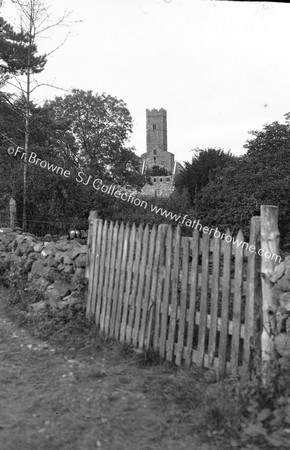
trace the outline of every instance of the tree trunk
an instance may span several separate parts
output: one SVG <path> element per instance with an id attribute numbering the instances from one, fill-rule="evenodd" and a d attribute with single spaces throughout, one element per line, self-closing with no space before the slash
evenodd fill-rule
<path id="1" fill-rule="evenodd" d="M 28 160 L 29 140 L 29 136 L 30 132 L 29 128 L 30 108 L 30 84 L 31 60 L 31 56 L 32 36 L 32 28 L 33 24 L 32 22 L 32 18 L 30 18 L 30 24 L 29 43 L 27 59 L 26 82 L 26 95 L 25 118 L 25 142 L 24 149 L 25 155 L 24 159 L 23 180 L 23 223 L 22 225 L 23 231 L 27 231 L 27 212 L 26 208 L 27 204 L 27 174 Z"/>

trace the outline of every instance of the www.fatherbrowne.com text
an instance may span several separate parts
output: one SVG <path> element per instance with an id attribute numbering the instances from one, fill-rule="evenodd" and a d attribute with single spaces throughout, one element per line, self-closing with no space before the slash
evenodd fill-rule
<path id="1" fill-rule="evenodd" d="M 157 205 L 150 204 L 150 211 L 158 214 L 176 223 L 204 233 L 219 239 L 225 240 L 228 243 L 232 243 L 236 246 L 248 249 L 250 252 L 257 253 L 261 256 L 262 254 L 266 257 L 279 263 L 281 259 L 280 255 L 273 254 L 268 251 L 264 253 L 262 249 L 258 249 L 257 251 L 255 246 L 226 234 L 219 231 L 218 228 L 210 228 L 201 224 L 199 220 L 191 220 L 187 214 L 183 215 L 174 214 L 170 211 L 165 210 Z M 91 175 L 87 176 L 80 170 L 75 178 L 76 182 L 86 186 L 91 185 L 92 188 L 96 190 L 119 199 L 123 201 L 148 210 L 148 202 L 137 197 L 133 193 L 129 193 L 125 188 L 112 184 L 108 186 L 99 178 L 95 178 Z M 63 176 L 67 178 L 71 177 L 71 171 L 64 168 L 40 159 L 35 152 L 30 152 L 27 156 L 28 163 L 33 164 L 49 171 Z M 10 156 L 18 156 L 20 160 L 25 160 L 26 156 L 23 148 L 10 146 L 7 151 Z"/>

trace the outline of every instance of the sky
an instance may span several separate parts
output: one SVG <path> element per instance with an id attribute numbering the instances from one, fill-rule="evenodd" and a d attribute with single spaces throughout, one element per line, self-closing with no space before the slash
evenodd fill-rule
<path id="1" fill-rule="evenodd" d="M 250 137 L 249 131 L 262 129 L 264 124 L 276 121 L 284 123 L 284 114 L 290 111 L 290 5 L 281 3 L 217 1 L 201 0 L 47 0 L 53 16 L 57 18 L 66 10 L 71 12 L 71 26 L 50 30 L 39 43 L 39 50 L 47 52 L 60 44 L 69 30 L 70 35 L 65 43 L 49 57 L 45 70 L 38 77 L 38 83 L 47 82 L 64 89 L 74 88 L 109 94 L 125 101 L 133 119 L 133 133 L 128 145 L 135 146 L 138 156 L 146 151 L 146 109 L 161 108 L 167 109 L 168 149 L 181 162 L 191 160 L 195 148 L 217 147 L 239 156 L 247 151 L 242 147 Z M 35 91 L 35 100 L 40 102 L 63 94 L 60 90 L 44 87 Z M 7 0 L 1 13 L 12 22 L 16 20 Z"/>

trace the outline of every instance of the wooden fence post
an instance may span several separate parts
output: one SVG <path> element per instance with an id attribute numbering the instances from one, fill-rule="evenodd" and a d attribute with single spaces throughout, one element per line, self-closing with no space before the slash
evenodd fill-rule
<path id="1" fill-rule="evenodd" d="M 96 211 L 91 211 L 89 217 L 88 222 L 89 220 L 89 225 L 87 243 L 88 247 L 87 254 L 87 258 L 85 272 L 85 278 L 87 279 L 88 283 L 91 281 L 90 278 L 93 274 L 94 268 L 91 263 L 93 261 L 94 255 L 92 255 L 92 251 L 93 231 L 93 226 L 94 220 L 98 218 L 98 212 Z M 91 290 L 87 290 L 87 301 L 86 314 L 88 318 L 90 314 L 91 297 L 90 299 L 89 297 L 89 293 L 90 295 Z"/>
<path id="2" fill-rule="evenodd" d="M 90 214 L 88 219 L 89 225 L 87 243 L 88 246 L 87 261 L 85 273 L 85 276 L 88 280 L 89 276 L 89 272 L 90 258 L 90 254 L 92 241 L 92 237 L 93 221 L 98 218 L 98 212 L 96 211 L 90 211 Z"/>
<path id="3" fill-rule="evenodd" d="M 16 226 L 16 216 L 17 218 L 16 211 L 16 201 L 11 197 L 9 202 L 10 220 L 10 227 L 13 228 Z"/>
<path id="4" fill-rule="evenodd" d="M 274 206 L 262 205 L 261 208 L 261 274 L 262 294 L 262 305 L 263 327 L 261 339 L 262 368 L 266 374 L 268 364 L 272 361 L 276 359 L 276 354 L 274 345 L 275 329 L 275 321 L 274 316 L 276 312 L 276 307 L 272 298 L 270 278 L 277 263 L 275 255 L 279 255 L 279 241 L 278 218 L 278 207 Z"/>

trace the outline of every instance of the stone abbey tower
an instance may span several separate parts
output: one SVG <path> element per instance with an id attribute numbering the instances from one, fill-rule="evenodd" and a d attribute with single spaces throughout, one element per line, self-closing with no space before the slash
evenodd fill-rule
<path id="1" fill-rule="evenodd" d="M 173 179 L 175 174 L 180 170 L 180 164 L 176 162 L 173 154 L 168 152 L 167 141 L 167 111 L 163 108 L 159 110 L 155 109 L 150 110 L 146 109 L 146 142 L 147 152 L 141 155 L 142 173 L 149 175 L 152 185 L 145 185 L 142 191 L 143 195 L 168 196 L 174 191 Z"/>

